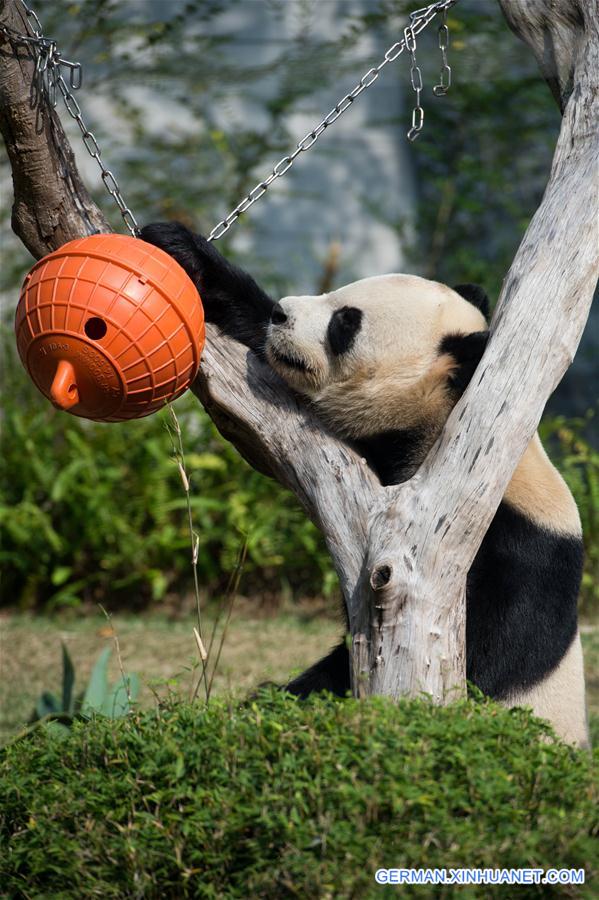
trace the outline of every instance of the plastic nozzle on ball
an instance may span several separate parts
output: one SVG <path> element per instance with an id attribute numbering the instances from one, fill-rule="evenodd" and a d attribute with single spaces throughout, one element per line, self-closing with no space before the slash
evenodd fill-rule
<path id="1" fill-rule="evenodd" d="M 76 381 L 76 375 L 72 364 L 66 360 L 60 360 L 57 366 L 55 375 L 50 388 L 50 397 L 54 405 L 63 410 L 67 410 L 74 405 L 80 402 L 79 393 Z"/>

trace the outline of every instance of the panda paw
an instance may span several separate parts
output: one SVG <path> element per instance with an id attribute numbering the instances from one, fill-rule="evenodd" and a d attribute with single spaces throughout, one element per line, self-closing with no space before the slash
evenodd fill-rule
<path id="1" fill-rule="evenodd" d="M 165 222 L 146 225 L 140 232 L 141 239 L 158 247 L 166 252 L 178 262 L 194 282 L 200 292 L 204 289 L 215 269 L 226 264 L 224 260 L 205 238 L 194 233 L 184 225 L 178 222 Z"/>
<path id="2" fill-rule="evenodd" d="M 266 324 L 270 321 L 273 302 L 248 274 L 227 261 L 205 237 L 195 234 L 182 224 L 177 222 L 151 224 L 144 227 L 140 234 L 141 239 L 157 246 L 172 256 L 188 274 L 199 293 L 203 307 L 206 321 L 216 324 L 227 335 L 245 344 L 260 354 L 263 350 Z"/>

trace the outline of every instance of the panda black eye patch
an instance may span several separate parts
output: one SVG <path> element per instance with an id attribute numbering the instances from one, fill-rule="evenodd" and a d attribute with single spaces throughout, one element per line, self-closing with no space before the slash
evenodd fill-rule
<path id="1" fill-rule="evenodd" d="M 351 348 L 357 335 L 360 331 L 362 320 L 362 310 L 350 307 L 342 307 L 334 312 L 331 318 L 328 326 L 327 335 L 330 348 L 333 355 L 338 356 L 348 352 Z"/>

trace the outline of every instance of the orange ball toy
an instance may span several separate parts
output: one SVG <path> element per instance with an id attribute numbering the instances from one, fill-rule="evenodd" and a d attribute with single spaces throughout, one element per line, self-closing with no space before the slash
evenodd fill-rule
<path id="1" fill-rule="evenodd" d="M 197 290 L 183 268 L 164 251 L 137 238 L 114 234 L 100 234 L 71 241 L 37 262 L 25 278 L 17 308 L 15 327 L 20 358 L 38 388 L 57 407 L 80 417 L 101 421 L 119 421 L 146 416 L 185 392 L 197 374 L 205 336 L 203 311 Z"/>

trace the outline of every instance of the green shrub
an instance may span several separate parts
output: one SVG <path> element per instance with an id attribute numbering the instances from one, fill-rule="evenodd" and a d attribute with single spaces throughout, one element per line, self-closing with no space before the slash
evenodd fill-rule
<path id="1" fill-rule="evenodd" d="M 0 883 L 10 896 L 199 898 L 364 897 L 396 896 L 373 883 L 377 867 L 585 867 L 586 887 L 518 887 L 517 897 L 592 896 L 591 878 L 597 869 L 598 803 L 596 769 L 589 754 L 547 740 L 548 727 L 524 710 L 508 711 L 489 702 L 465 701 L 448 708 L 433 707 L 424 701 L 405 701 L 395 706 L 382 698 L 360 701 L 318 698 L 302 703 L 282 694 L 265 693 L 241 708 L 217 701 L 207 708 L 171 703 L 158 710 L 117 721 L 102 719 L 78 725 L 62 740 L 40 732 L 5 749 L 0 756 Z M 478 889 L 418 887 L 402 893 L 422 898 L 487 896 Z M 494 887 L 492 897 L 514 897 L 514 887 Z"/>
<path id="2" fill-rule="evenodd" d="M 30 384 L 16 356 L 12 334 L 4 334 L 4 354 L 2 452 L 0 462 L 0 527 L 2 531 L 0 562 L 3 572 L 3 603 L 23 606 L 54 608 L 92 601 L 126 602 L 129 608 L 163 597 L 167 590 L 187 588 L 192 583 L 185 497 L 165 425 L 166 413 L 123 424 L 90 423 L 56 411 Z M 244 571 L 244 586 L 259 583 L 261 588 L 279 589 L 289 582 L 296 591 L 313 592 L 330 589 L 335 582 L 323 541 L 292 496 L 273 481 L 256 473 L 218 433 L 196 399 L 189 395 L 175 404 L 183 429 L 187 468 L 191 476 L 194 523 L 199 536 L 199 572 L 202 588 L 218 592 L 233 569 L 241 545 L 247 536 L 247 559 Z"/>

